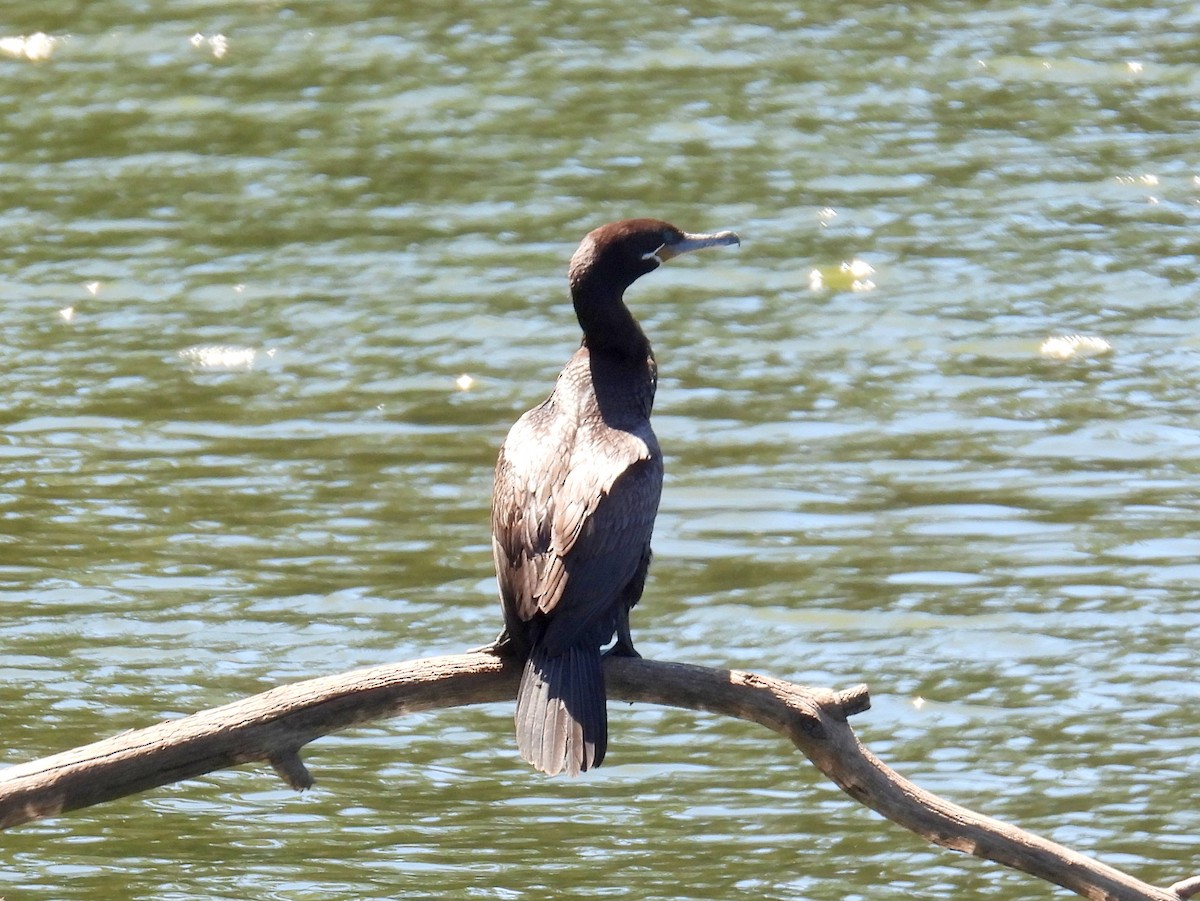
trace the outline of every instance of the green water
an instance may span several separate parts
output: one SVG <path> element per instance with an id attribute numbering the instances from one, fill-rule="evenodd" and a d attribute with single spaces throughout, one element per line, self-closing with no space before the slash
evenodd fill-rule
<path id="1" fill-rule="evenodd" d="M 646 656 L 752 669 L 825 686 L 871 685 L 874 708 L 855 723 L 871 749 L 919 784 L 1164 884 L 1200 870 L 1200 686 L 1200 528 L 1200 318 L 1196 314 L 1200 83 L 1193 4 L 709 4 L 113 2 L 8 4 L 0 38 L 46 32 L 55 40 L 45 61 L 2 56 L 0 155 L 0 623 L 0 764 L 15 763 L 310 676 L 481 645 L 499 629 L 487 528 L 492 463 L 509 424 L 546 393 L 579 337 L 566 297 L 565 263 L 584 232 L 615 217 L 655 214 L 689 230 L 738 229 L 743 247 L 669 263 L 629 293 L 661 362 L 656 424 L 668 467 L 652 577 L 633 627 Z M 607 764 L 581 781 L 545 780 L 519 763 L 506 705 L 423 715 L 320 740 L 306 754 L 319 786 L 295 795 L 263 767 L 238 769 L 23 827 L 0 835 L 0 897 L 18 899 L 594 898 L 679 899 L 1032 898 L 1052 893 L 1033 879 L 926 845 L 835 791 L 771 732 L 679 710 L 614 706 Z M 1105 339 L 1110 352 L 1061 360 L 1038 351 L 1045 337 L 1078 333 Z M 855 292 L 840 265 L 858 259 L 873 268 Z"/>

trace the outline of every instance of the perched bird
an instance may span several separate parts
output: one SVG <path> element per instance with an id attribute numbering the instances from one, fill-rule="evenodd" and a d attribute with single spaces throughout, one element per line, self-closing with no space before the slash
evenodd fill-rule
<path id="1" fill-rule="evenodd" d="M 574 308 L 583 332 L 582 344 L 563 369 L 550 398 L 518 418 L 501 448 L 495 474 L 492 515 L 493 550 L 506 626 L 495 649 L 524 659 L 515 717 L 517 744 L 523 759 L 551 776 L 564 770 L 573 776 L 602 764 L 608 741 L 602 649 L 617 636 L 610 653 L 636 656 L 629 630 L 629 613 L 642 594 L 651 556 L 650 541 L 661 493 L 663 470 L 662 455 L 650 422 L 658 372 L 650 343 L 624 302 L 623 293 L 635 280 L 675 256 L 708 247 L 741 243 L 736 233 L 688 234 L 659 219 L 632 219 L 610 223 L 587 234 L 572 257 L 568 274 Z"/>

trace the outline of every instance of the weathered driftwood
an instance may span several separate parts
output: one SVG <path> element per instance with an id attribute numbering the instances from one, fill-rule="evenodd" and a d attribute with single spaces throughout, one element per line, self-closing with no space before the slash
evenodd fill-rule
<path id="1" fill-rule="evenodd" d="M 227 705 L 125 734 L 0 771 L 0 829 L 244 763 L 266 760 L 294 788 L 307 788 L 313 781 L 299 757 L 301 747 L 320 736 L 370 720 L 420 711 L 513 699 L 520 667 L 483 651 L 393 664 L 285 686 Z M 1143 882 L 1066 847 L 946 801 L 915 786 L 882 763 L 859 742 L 846 718 L 870 707 L 865 685 L 843 692 L 808 688 L 756 674 L 640 659 L 614 658 L 605 661 L 609 697 L 712 712 L 756 722 L 786 736 L 827 776 L 852 797 L 931 842 L 1018 869 L 1092 899 L 1174 901 L 1200 893 L 1200 878 L 1187 879 L 1164 889 Z"/>

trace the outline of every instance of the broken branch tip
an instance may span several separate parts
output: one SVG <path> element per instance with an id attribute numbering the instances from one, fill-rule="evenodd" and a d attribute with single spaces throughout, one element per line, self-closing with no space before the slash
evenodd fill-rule
<path id="1" fill-rule="evenodd" d="M 276 773 L 293 789 L 297 791 L 303 791 L 312 787 L 315 781 L 307 768 L 302 761 L 297 749 L 291 749 L 274 754 L 268 759 Z"/>

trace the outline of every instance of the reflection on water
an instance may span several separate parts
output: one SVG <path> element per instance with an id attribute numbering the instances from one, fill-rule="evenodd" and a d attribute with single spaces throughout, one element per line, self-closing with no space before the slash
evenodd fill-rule
<path id="1" fill-rule="evenodd" d="M 493 454 L 514 416 L 545 395 L 579 335 L 566 301 L 565 264 L 579 236 L 611 217 L 654 214 L 696 231 L 736 227 L 746 243 L 729 259 L 673 262 L 629 294 L 661 360 L 656 426 L 668 460 L 651 583 L 634 621 L 643 654 L 746 668 L 833 687 L 869 682 L 875 705 L 856 724 L 870 747 L 917 783 L 1164 883 L 1195 871 L 1200 814 L 1180 800 L 1200 767 L 1197 494 L 1200 325 L 1196 325 L 1195 10 L 1187 6 L 839 8 L 768 1 L 725 7 L 385 5 L 361 1 L 312 8 L 33 4 L 16 11 L 0 37 L 0 64 L 10 84 L 0 166 L 0 225 L 4 230 L 0 594 L 7 615 L 0 646 L 1 761 L 14 762 L 309 676 L 480 645 L 499 629 L 487 528 Z M 877 893 L 879 871 L 904 892 L 1028 897 L 1031 880 L 936 850 L 859 809 L 766 732 L 686 711 L 614 707 L 610 762 L 580 782 L 549 781 L 523 769 L 511 744 L 511 709 L 501 705 L 387 722 L 317 742 L 308 754 L 319 787 L 296 796 L 259 768 L 228 772 L 6 833 L 0 893 L 22 898 L 479 897 L 818 898 Z"/>

